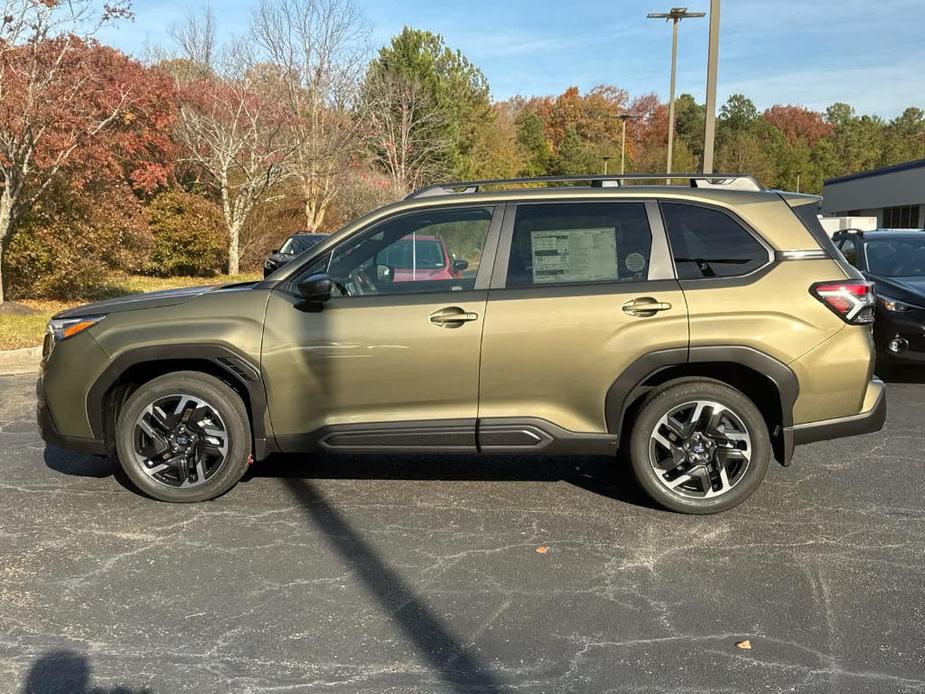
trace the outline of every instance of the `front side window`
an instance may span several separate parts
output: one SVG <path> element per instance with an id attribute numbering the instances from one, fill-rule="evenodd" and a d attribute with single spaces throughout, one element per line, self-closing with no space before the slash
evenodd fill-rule
<path id="1" fill-rule="evenodd" d="M 769 260 L 768 251 L 749 232 L 730 216 L 718 210 L 699 206 L 680 203 L 660 203 L 675 263 L 678 279 L 724 278 L 745 275 L 766 264 Z"/>
<path id="2" fill-rule="evenodd" d="M 492 208 L 477 207 L 427 211 L 408 214 L 383 222 L 370 234 L 364 234 L 354 241 L 349 241 L 335 251 L 328 272 L 341 294 L 346 296 L 470 290 L 474 288 L 482 252 L 492 219 Z"/>
<path id="3" fill-rule="evenodd" d="M 507 288 L 538 287 L 561 284 L 640 281 L 647 279 L 651 248 L 651 237 L 644 203 L 592 203 L 519 204 L 517 208 L 506 280 Z"/>

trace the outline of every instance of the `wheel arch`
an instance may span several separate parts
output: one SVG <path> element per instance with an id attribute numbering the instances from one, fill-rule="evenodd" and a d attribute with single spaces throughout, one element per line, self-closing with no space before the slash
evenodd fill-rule
<path id="1" fill-rule="evenodd" d="M 266 423 L 266 394 L 259 367 L 253 361 L 230 346 L 209 344 L 205 345 L 177 345 L 140 348 L 123 353 L 113 360 L 89 390 L 87 398 L 88 419 L 94 436 L 105 443 L 108 449 L 112 445 L 116 417 L 120 407 L 136 388 L 159 376 L 176 371 L 196 371 L 211 375 L 226 383 L 241 396 L 249 416 L 253 440 L 255 458 L 260 459 L 276 449 Z"/>
<path id="2" fill-rule="evenodd" d="M 652 389 L 670 382 L 696 378 L 708 378 L 734 387 L 742 392 L 756 404 L 766 421 L 773 445 L 775 458 L 783 465 L 789 465 L 793 448 L 792 436 L 788 436 L 788 429 L 792 424 L 793 406 L 799 394 L 798 380 L 792 370 L 774 357 L 749 347 L 741 346 L 708 346 L 654 351 L 641 357 L 620 375 L 608 390 L 605 401 L 605 418 L 609 433 L 619 435 L 630 426 L 643 397 Z"/>

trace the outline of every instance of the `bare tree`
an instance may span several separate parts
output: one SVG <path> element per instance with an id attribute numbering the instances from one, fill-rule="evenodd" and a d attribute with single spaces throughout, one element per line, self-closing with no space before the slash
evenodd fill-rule
<path id="1" fill-rule="evenodd" d="M 244 41 L 233 42 L 217 54 L 211 12 L 206 10 L 202 17 L 188 16 L 186 24 L 174 30 L 174 37 L 185 56 L 197 69 L 190 70 L 188 65 L 175 73 L 180 105 L 176 137 L 185 150 L 183 161 L 201 170 L 219 197 L 228 232 L 228 273 L 237 274 L 240 269 L 240 236 L 246 219 L 255 206 L 275 198 L 275 188 L 288 174 L 287 164 L 291 150 L 286 131 L 287 118 L 269 92 L 265 75 L 254 63 Z"/>
<path id="2" fill-rule="evenodd" d="M 120 2 L 99 5 L 92 0 L 0 0 L 0 303 L 4 302 L 2 260 L 18 219 L 38 201 L 61 171 L 79 145 L 99 134 L 118 118 L 131 98 L 127 91 L 92 112 L 77 113 L 52 106 L 77 102 L 91 90 L 93 76 L 79 70 L 70 59 L 75 50 L 84 45 L 104 24 L 129 15 L 128 5 Z"/>
<path id="3" fill-rule="evenodd" d="M 268 61 L 279 69 L 281 97 L 291 117 L 290 133 L 294 144 L 293 172 L 300 182 L 305 204 L 306 225 L 310 230 L 323 227 L 328 209 L 336 194 L 339 175 L 356 155 L 359 148 L 359 123 L 352 113 L 366 56 L 366 38 L 368 31 L 354 0 L 264 0 L 253 17 L 252 35 Z"/>
<path id="4" fill-rule="evenodd" d="M 435 103 L 423 85 L 408 76 L 379 70 L 370 72 L 364 85 L 363 116 L 369 147 L 376 162 L 391 178 L 396 193 L 405 194 L 414 188 L 442 177 L 448 174 L 445 153 L 449 143 L 446 138 L 441 139 L 440 133 L 445 133 L 449 115 Z"/>

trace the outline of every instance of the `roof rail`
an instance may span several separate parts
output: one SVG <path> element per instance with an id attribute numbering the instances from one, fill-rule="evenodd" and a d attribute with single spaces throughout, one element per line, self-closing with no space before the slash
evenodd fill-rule
<path id="1" fill-rule="evenodd" d="M 420 188 L 407 195 L 405 199 L 412 199 L 435 196 L 480 192 L 485 186 L 518 186 L 528 184 L 565 184 L 586 183 L 591 187 L 623 187 L 627 181 L 667 181 L 684 180 L 691 188 L 721 188 L 741 190 L 760 191 L 765 190 L 753 176 L 745 174 L 734 174 L 718 173 L 714 174 L 680 173 L 664 174 L 635 173 L 618 175 L 580 175 L 458 181 L 436 184 Z"/>

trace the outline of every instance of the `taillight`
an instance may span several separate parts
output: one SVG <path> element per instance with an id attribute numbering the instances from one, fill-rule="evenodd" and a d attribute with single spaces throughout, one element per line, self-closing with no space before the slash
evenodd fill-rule
<path id="1" fill-rule="evenodd" d="M 873 322 L 874 318 L 873 306 L 874 302 L 874 292 L 872 283 L 860 280 L 849 280 L 845 281 L 817 282 L 810 287 L 810 293 L 823 303 L 846 322 L 852 324 L 868 324 Z"/>

